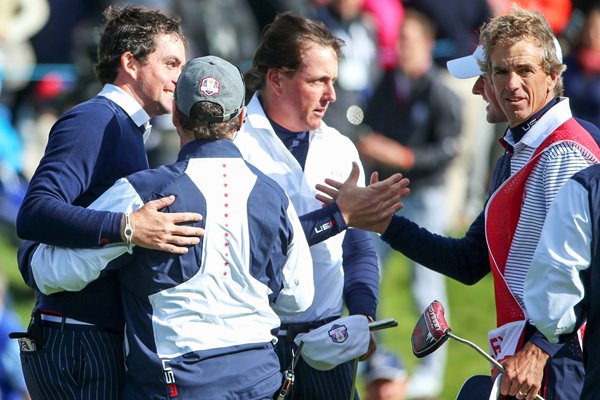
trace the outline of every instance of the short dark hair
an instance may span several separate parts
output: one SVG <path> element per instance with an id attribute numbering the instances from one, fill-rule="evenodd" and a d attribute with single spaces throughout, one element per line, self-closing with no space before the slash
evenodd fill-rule
<path id="1" fill-rule="evenodd" d="M 183 130 L 187 132 L 193 133 L 196 140 L 206 140 L 227 139 L 241 128 L 239 118 L 239 116 L 224 122 L 207 122 L 203 117 L 210 116 L 223 116 L 223 108 L 218 104 L 206 101 L 196 102 L 190 111 L 190 117 L 187 116 L 177 108 L 175 110 L 177 118 L 179 121 Z"/>
<path id="2" fill-rule="evenodd" d="M 135 59 L 142 62 L 156 49 L 156 37 L 161 34 L 176 35 L 186 44 L 185 38 L 181 30 L 179 18 L 169 17 L 156 10 L 152 10 L 139 7 L 129 6 L 122 8 L 118 6 L 108 6 L 103 13 L 104 21 L 104 29 L 101 35 L 98 50 L 98 61 L 94 68 L 98 79 L 102 84 L 114 82 L 118 73 L 121 55 L 130 51 Z"/>
<path id="3" fill-rule="evenodd" d="M 342 40 L 334 36 L 330 30 L 321 22 L 313 20 L 290 12 L 286 12 L 278 15 L 272 23 L 266 27 L 261 40 L 254 55 L 252 65 L 245 75 L 246 86 L 248 91 L 253 92 L 262 88 L 265 84 L 267 71 L 272 68 L 291 74 L 295 72 L 301 64 L 303 51 L 314 44 L 332 48 L 339 59 L 341 55 L 341 49 L 344 44 Z"/>

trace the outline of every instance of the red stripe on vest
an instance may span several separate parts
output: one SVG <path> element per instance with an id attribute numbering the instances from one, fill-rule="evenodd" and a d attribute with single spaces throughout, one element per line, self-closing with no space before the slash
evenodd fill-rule
<path id="1" fill-rule="evenodd" d="M 504 279 L 504 273 L 509 252 L 520 216 L 524 194 L 525 184 L 533 168 L 537 163 L 541 154 L 556 143 L 567 141 L 576 143 L 587 149 L 600 160 L 600 149 L 591 136 L 572 118 L 564 123 L 545 139 L 543 143 L 538 147 L 529 161 L 524 167 L 512 176 L 494 193 L 487 206 L 485 229 L 494 284 L 497 319 L 498 327 L 510 322 L 524 320 L 525 316 L 523 311 Z"/>

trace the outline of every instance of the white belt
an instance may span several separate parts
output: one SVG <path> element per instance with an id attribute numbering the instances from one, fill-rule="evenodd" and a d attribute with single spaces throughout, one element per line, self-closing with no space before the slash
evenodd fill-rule
<path id="1" fill-rule="evenodd" d="M 42 314 L 41 317 L 42 320 L 52 322 L 59 323 L 63 324 L 62 323 L 78 325 L 84 325 L 93 326 L 93 324 L 88 323 L 67 317 L 65 318 L 58 316 L 46 314 Z"/>

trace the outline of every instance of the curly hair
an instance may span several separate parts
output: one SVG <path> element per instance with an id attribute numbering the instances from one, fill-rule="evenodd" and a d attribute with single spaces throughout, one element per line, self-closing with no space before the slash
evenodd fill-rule
<path id="1" fill-rule="evenodd" d="M 542 58 L 542 67 L 546 74 L 556 74 L 558 78 L 553 93 L 558 96 L 563 95 L 563 83 L 562 74 L 566 67 L 558 57 L 554 33 L 549 24 L 542 14 L 536 11 L 526 10 L 514 4 L 509 14 L 494 18 L 482 27 L 480 34 L 480 42 L 483 46 L 485 51 L 484 60 L 479 64 L 489 75 L 491 71 L 491 63 L 490 54 L 497 47 L 507 48 L 523 40 L 535 41 L 543 49 Z"/>
<path id="2" fill-rule="evenodd" d="M 249 92 L 253 92 L 262 88 L 265 84 L 267 71 L 272 68 L 281 70 L 286 73 L 292 74 L 298 69 L 302 62 L 302 52 L 313 44 L 333 48 L 339 60 L 342 54 L 341 49 L 344 44 L 342 40 L 334 36 L 331 32 L 322 22 L 313 20 L 290 12 L 286 12 L 278 15 L 272 23 L 266 27 L 261 41 L 254 55 L 252 65 L 245 74 L 246 87 Z"/>
<path id="3" fill-rule="evenodd" d="M 156 37 L 161 34 L 176 35 L 186 44 L 186 41 L 181 28 L 179 18 L 169 17 L 158 11 L 139 7 L 129 6 L 123 8 L 116 6 L 108 6 L 103 14 L 105 23 L 98 47 L 98 61 L 94 68 L 98 79 L 102 84 L 114 82 L 118 73 L 121 55 L 127 52 L 131 52 L 135 59 L 142 62 L 156 49 Z"/>
<path id="4" fill-rule="evenodd" d="M 193 133 L 196 140 L 204 140 L 231 139 L 234 134 L 241 128 L 239 118 L 234 118 L 224 122 L 207 122 L 204 117 L 211 116 L 223 116 L 223 110 L 221 106 L 215 103 L 204 101 L 195 103 L 190 112 L 190 117 L 187 116 L 177 108 L 175 110 L 176 116 L 180 123 L 183 130 L 187 132 Z"/>

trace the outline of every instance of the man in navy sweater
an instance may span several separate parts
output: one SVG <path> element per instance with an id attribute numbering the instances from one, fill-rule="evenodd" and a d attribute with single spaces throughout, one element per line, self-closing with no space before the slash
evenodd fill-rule
<path id="1" fill-rule="evenodd" d="M 89 206 L 94 209 L 130 212 L 151 199 L 172 194 L 177 197 L 167 211 L 198 211 L 204 216 L 202 224 L 207 234 L 187 254 L 179 255 L 116 244 L 99 249 L 68 249 L 45 245 L 38 246 L 31 260 L 31 281 L 44 293 L 81 289 L 110 270 L 118 270 L 126 322 L 127 366 L 122 399 L 270 399 L 280 387 L 282 378 L 273 343 L 280 321 L 278 315 L 293 315 L 308 309 L 313 299 L 312 265 L 309 248 L 298 217 L 288 197 L 277 184 L 244 160 L 231 140 L 242 124 L 246 111 L 244 104 L 245 89 L 240 72 L 235 66 L 217 57 L 207 56 L 192 60 L 185 67 L 177 83 L 173 120 L 180 138 L 181 148 L 177 161 L 159 168 L 138 172 L 121 179 Z"/>
<path id="2" fill-rule="evenodd" d="M 171 112 L 173 91 L 180 72 L 185 62 L 185 40 L 178 21 L 158 12 L 132 7 L 123 8 L 109 7 L 105 12 L 106 25 L 100 40 L 96 70 L 98 78 L 105 85 L 98 96 L 76 106 L 60 117 L 51 130 L 44 157 L 32 179 L 17 219 L 17 232 L 20 238 L 60 246 L 93 248 L 120 242 L 182 254 L 188 251 L 187 246 L 198 243 L 203 230 L 198 227 L 176 225 L 181 222 L 196 222 L 202 218 L 199 214 L 166 214 L 158 211 L 173 202 L 174 198 L 164 198 L 151 202 L 126 218 L 123 212 L 95 211 L 84 209 L 118 179 L 128 174 L 149 168 L 144 146 L 150 128 L 150 117 Z M 109 274 L 76 293 L 60 293 L 48 296 L 38 292 L 32 320 L 27 334 L 21 338 L 21 359 L 28 388 L 33 398 L 56 399 L 118 399 L 122 384 L 123 367 L 123 315 L 117 282 L 114 274 Z M 19 251 L 20 266 L 24 265 L 35 245 L 27 241 Z"/>
<path id="3" fill-rule="evenodd" d="M 98 96 L 77 106 L 62 116 L 52 129 L 46 153 L 32 181 L 18 217 L 17 230 L 21 238 L 63 247 L 92 248 L 122 241 L 143 247 L 185 254 L 190 246 L 198 243 L 202 228 L 178 223 L 200 221 L 201 215 L 192 213 L 157 213 L 175 200 L 172 196 L 153 201 L 127 216 L 121 212 L 97 211 L 83 208 L 90 204 L 118 179 L 128 174 L 148 168 L 144 147 L 150 117 L 170 112 L 175 83 L 185 60 L 184 38 L 176 21 L 157 13 L 129 7 L 124 9 L 109 8 L 106 13 L 106 27 L 101 39 L 97 72 L 99 80 L 106 85 Z M 30 391 L 37 397 L 117 398 L 122 382 L 123 367 L 122 352 L 123 314 L 114 275 L 107 274 L 81 291 L 48 295 L 39 293 L 32 324 L 23 342 L 22 361 Z M 397 176 L 359 191 L 349 187 L 348 195 L 338 199 L 338 203 L 302 219 L 303 226 L 311 243 L 316 243 L 351 226 L 368 223 L 382 213 L 389 216 L 401 207 L 397 195 L 407 184 Z M 29 259 L 36 245 L 28 241 L 19 251 L 19 265 L 27 281 Z M 67 369 L 92 372 L 74 379 L 66 373 Z M 98 344 L 94 346 L 83 345 L 81 341 Z M 58 343 L 76 343 L 73 347 Z M 73 360 L 72 365 L 66 365 L 66 359 Z"/>

